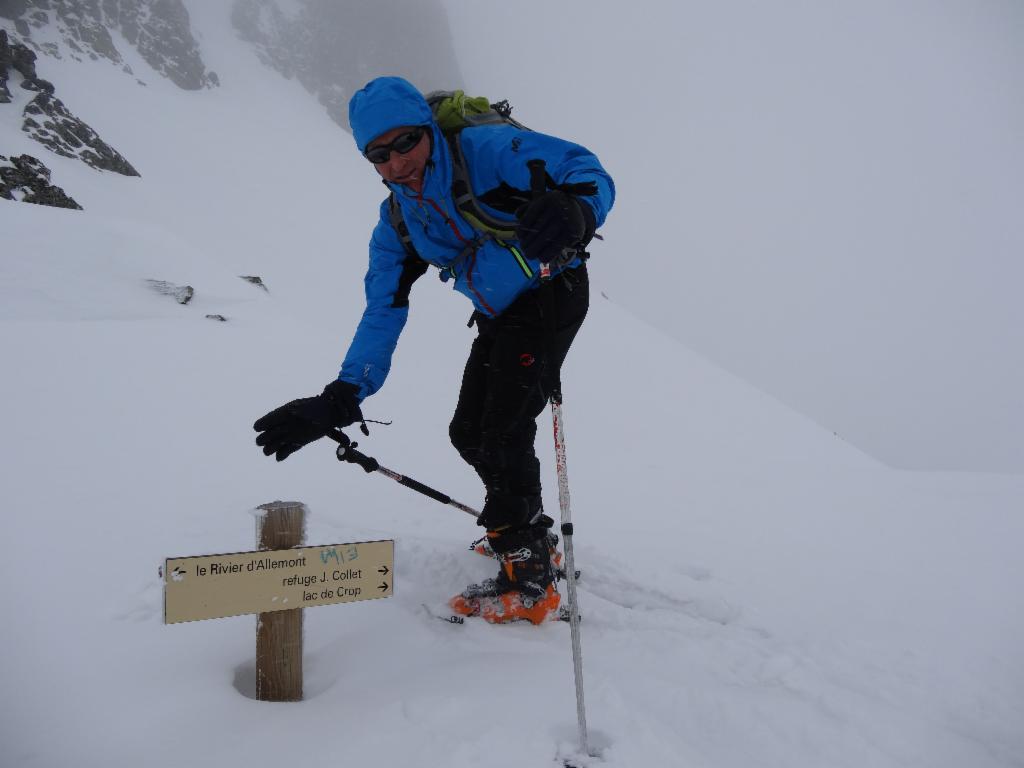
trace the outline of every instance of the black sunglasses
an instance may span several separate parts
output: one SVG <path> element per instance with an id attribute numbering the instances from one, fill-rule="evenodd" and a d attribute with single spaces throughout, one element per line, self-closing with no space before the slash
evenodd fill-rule
<path id="1" fill-rule="evenodd" d="M 373 164 L 382 164 L 389 160 L 392 150 L 404 155 L 416 147 L 422 139 L 425 132 L 423 127 L 417 127 L 409 131 L 401 134 L 388 144 L 378 145 L 368 149 L 364 152 L 364 156 Z"/>

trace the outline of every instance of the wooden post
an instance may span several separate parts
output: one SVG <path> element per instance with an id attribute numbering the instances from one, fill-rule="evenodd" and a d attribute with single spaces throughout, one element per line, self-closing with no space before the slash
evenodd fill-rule
<path id="1" fill-rule="evenodd" d="M 300 701 L 303 697 L 303 639 L 302 634 L 303 608 L 259 614 L 257 628 L 256 677 L 257 699 L 265 701 Z M 263 550 L 279 550 L 303 545 L 305 536 L 305 505 L 299 502 L 277 501 L 259 506 L 264 512 L 258 523 L 258 549 Z"/>

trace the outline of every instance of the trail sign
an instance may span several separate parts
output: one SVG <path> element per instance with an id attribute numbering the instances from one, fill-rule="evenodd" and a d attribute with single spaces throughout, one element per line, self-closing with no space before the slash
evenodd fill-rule
<path id="1" fill-rule="evenodd" d="M 164 568 L 165 624 L 310 607 L 388 597 L 393 594 L 394 540 L 385 540 L 319 546 L 167 559 Z"/>

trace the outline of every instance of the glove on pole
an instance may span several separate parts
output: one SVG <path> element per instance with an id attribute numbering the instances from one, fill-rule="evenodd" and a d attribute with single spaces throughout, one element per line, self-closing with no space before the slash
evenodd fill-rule
<path id="1" fill-rule="evenodd" d="M 328 385 L 320 395 L 294 400 L 266 414 L 254 423 L 254 428 L 259 434 L 256 439 L 256 444 L 262 447 L 265 455 L 275 454 L 277 461 L 282 461 L 304 446 L 327 435 L 331 429 L 344 427 L 363 419 L 357 400 L 357 388 L 352 384 L 338 380 Z"/>
<path id="2" fill-rule="evenodd" d="M 576 255 L 576 246 L 582 242 L 588 229 L 581 202 L 573 195 L 560 190 L 546 191 L 542 188 L 534 193 L 534 198 L 524 207 L 517 229 L 517 234 L 524 252 L 544 264 L 553 263 L 557 266 L 572 260 Z"/>

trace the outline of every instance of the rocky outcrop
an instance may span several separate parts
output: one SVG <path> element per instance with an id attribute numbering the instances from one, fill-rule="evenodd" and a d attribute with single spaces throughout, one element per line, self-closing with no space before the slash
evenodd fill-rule
<path id="1" fill-rule="evenodd" d="M 243 275 L 238 277 L 242 279 L 269 293 L 269 290 L 265 284 L 262 280 L 260 276 L 250 275 Z"/>
<path id="2" fill-rule="evenodd" d="M 81 210 L 81 206 L 60 188 L 50 184 L 51 172 L 41 161 L 31 155 L 22 155 L 11 158 L 0 155 L 0 198 L 57 207 Z"/>
<path id="3" fill-rule="evenodd" d="M 236 0 L 232 10 L 232 21 L 240 37 L 252 45 L 261 61 L 286 77 L 296 79 L 324 105 L 332 119 L 343 127 L 348 128 L 347 103 L 351 95 L 373 77 L 384 74 L 402 73 L 424 91 L 462 87 L 462 79 L 454 52 L 445 11 L 440 0 L 382 0 L 372 3 L 350 3 L 333 0 L 290 0 L 286 13 L 276 0 Z"/>
<path id="4" fill-rule="evenodd" d="M 11 103 L 12 95 L 9 89 L 9 80 L 13 72 L 19 73 L 23 77 L 22 88 L 52 94 L 55 87 L 48 81 L 38 78 L 35 66 L 36 54 L 25 46 L 13 43 L 9 40 L 6 32 L 0 28 L 0 103 Z"/>
<path id="5" fill-rule="evenodd" d="M 125 37 L 139 52 L 151 67 L 185 90 L 195 90 L 219 85 L 218 75 L 205 69 L 198 44 L 192 35 L 189 14 L 181 0 L 103 0 L 105 23 L 119 28 Z"/>
<path id="6" fill-rule="evenodd" d="M 129 176 L 140 176 L 138 172 L 123 156 L 102 140 L 90 126 L 70 112 L 63 102 L 55 96 L 53 84 L 38 77 L 35 68 L 36 54 L 24 45 L 10 42 L 5 31 L 0 29 L 0 103 L 11 103 L 10 79 L 14 73 L 20 74 L 21 88 L 38 93 L 23 110 L 23 130 L 32 138 L 59 155 L 76 158 L 99 170 L 107 170 Z"/>
<path id="7" fill-rule="evenodd" d="M 86 55 L 95 60 L 99 57 L 106 58 L 116 64 L 122 64 L 123 60 L 104 21 L 99 0 L 78 0 L 72 3 L 65 0 L 53 0 L 55 17 L 67 44 L 74 52 Z M 44 20 L 39 15 L 38 20 Z"/>
<path id="8" fill-rule="evenodd" d="M 192 286 L 188 285 L 180 286 L 166 281 L 151 279 L 146 279 L 145 282 L 151 289 L 162 295 L 170 296 L 178 303 L 184 305 L 188 304 L 192 299 L 194 295 L 194 290 Z"/>
<path id="9" fill-rule="evenodd" d="M 111 30 L 119 31 L 153 69 L 187 91 L 220 85 L 216 74 L 206 69 L 198 44 L 192 34 L 189 15 L 182 0 L 35 0 L 30 3 L 23 0 L 0 0 L 0 16 L 12 22 L 21 42 L 44 54 L 59 57 L 66 54 L 78 60 L 85 56 L 95 60 L 105 59 L 132 74 L 111 34 Z M 53 25 L 59 33 L 60 44 L 37 42 L 32 33 Z"/>
<path id="10" fill-rule="evenodd" d="M 137 170 L 122 156 L 101 139 L 92 128 L 71 113 L 59 99 L 48 93 L 40 93 L 24 110 L 25 119 L 23 128 L 31 137 L 57 154 L 68 157 L 76 157 L 96 169 L 112 171 L 127 176 L 140 176 Z"/>
<path id="11" fill-rule="evenodd" d="M 9 103 L 13 100 L 8 85 L 8 72 L 14 68 L 13 63 L 13 54 L 5 31 L 0 30 L 0 104 Z"/>

